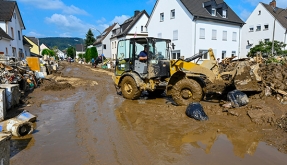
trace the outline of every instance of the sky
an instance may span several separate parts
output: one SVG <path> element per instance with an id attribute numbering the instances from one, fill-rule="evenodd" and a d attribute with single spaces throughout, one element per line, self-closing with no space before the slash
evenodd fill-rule
<path id="1" fill-rule="evenodd" d="M 24 35 L 38 38 L 49 37 L 75 37 L 84 38 L 89 29 L 92 29 L 93 34 L 96 36 L 102 32 L 109 26 L 116 22 L 120 24 L 127 19 L 133 16 L 135 10 L 146 10 L 150 15 L 155 4 L 156 0 L 16 0 L 26 29 L 22 31 Z M 269 4 L 270 0 L 224 0 L 244 22 L 245 21 L 258 4 L 260 2 Z M 286 0 L 277 0 L 277 7 L 286 8 L 287 4 Z"/>

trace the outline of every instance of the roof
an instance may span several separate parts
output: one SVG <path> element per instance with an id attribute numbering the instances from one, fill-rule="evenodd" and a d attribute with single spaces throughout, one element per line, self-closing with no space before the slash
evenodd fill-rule
<path id="1" fill-rule="evenodd" d="M 36 45 L 40 46 L 38 44 L 38 38 L 34 37 L 32 37 L 24 36 L 26 37 L 32 42 Z"/>
<path id="2" fill-rule="evenodd" d="M 0 37 L 1 39 L 4 38 L 8 39 L 13 40 L 12 36 L 11 38 L 0 26 Z"/>
<path id="3" fill-rule="evenodd" d="M 76 44 L 76 51 L 80 52 L 85 51 L 85 45 L 81 44 Z"/>
<path id="4" fill-rule="evenodd" d="M 16 5 L 16 2 L 10 1 L 0 1 L 0 20 L 3 21 L 10 21 L 13 15 L 14 10 Z"/>
<path id="5" fill-rule="evenodd" d="M 285 9 L 280 8 L 276 7 L 274 8 L 268 4 L 262 3 L 261 3 L 274 17 L 275 18 L 278 20 L 281 25 L 287 29 L 287 10 Z"/>
<path id="6" fill-rule="evenodd" d="M 244 24 L 244 23 L 234 11 L 222 0 L 180 0 L 187 9 L 191 14 L 199 19 L 211 19 L 216 21 L 229 23 Z M 215 2 L 219 6 L 225 6 L 226 4 L 227 10 L 227 18 L 224 18 L 217 12 L 216 16 L 212 16 L 203 6 L 204 2 L 206 4 L 210 2 L 210 3 Z"/>
<path id="7" fill-rule="evenodd" d="M 0 0 L 0 21 L 11 21 L 11 20 L 13 17 L 14 12 L 15 8 L 18 10 L 20 18 L 19 20 L 21 20 L 21 25 L 23 25 L 24 30 L 25 28 L 24 23 L 21 16 L 18 6 L 16 1 L 2 1 Z"/>
<path id="8" fill-rule="evenodd" d="M 96 40 L 93 45 L 96 45 L 101 44 L 101 43 L 112 30 L 116 25 L 118 23 L 114 23 L 114 24 L 105 29 L 103 33 L 102 32 L 101 36 L 97 37 Z"/>
<path id="9" fill-rule="evenodd" d="M 29 42 L 23 35 L 23 45 L 28 45 L 26 46 L 32 47 L 33 45 L 29 43 Z"/>
<path id="10" fill-rule="evenodd" d="M 120 33 L 115 35 L 114 37 L 118 37 L 127 35 L 127 34 L 133 27 L 141 17 L 141 16 L 145 14 L 149 19 L 149 17 L 148 13 L 144 10 L 140 12 L 136 15 L 130 18 L 125 21 L 124 22 L 124 23 L 120 25 L 121 31 Z"/>
<path id="11" fill-rule="evenodd" d="M 241 20 L 237 14 L 222 0 L 180 0 L 185 7 L 196 19 L 209 20 L 215 21 L 218 22 L 222 22 L 232 24 L 236 24 L 241 25 L 245 24 L 245 22 Z M 216 16 L 213 16 L 209 13 L 207 9 L 202 6 L 206 5 L 215 5 L 218 7 L 224 8 L 227 9 L 227 17 L 225 18 L 222 17 L 217 10 Z M 157 5 L 159 0 L 157 0 L 153 9 L 152 12 L 153 13 Z M 147 24 L 149 24 L 149 20 Z"/>

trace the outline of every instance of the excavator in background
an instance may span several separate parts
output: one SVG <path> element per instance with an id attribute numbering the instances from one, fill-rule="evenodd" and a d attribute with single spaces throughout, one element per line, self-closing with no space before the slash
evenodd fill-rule
<path id="1" fill-rule="evenodd" d="M 118 42 L 116 63 L 115 68 L 115 72 L 113 79 L 117 90 L 121 92 L 124 98 L 129 99 L 138 99 L 143 91 L 147 91 L 150 95 L 157 95 L 161 94 L 165 91 L 167 96 L 171 96 L 174 101 L 177 105 L 187 105 L 192 102 L 197 102 L 202 100 L 205 94 L 212 92 L 220 93 L 226 89 L 226 87 L 233 86 L 237 89 L 243 91 L 260 91 L 257 81 L 261 81 L 261 78 L 257 72 L 259 67 L 258 64 L 251 66 L 249 61 L 237 61 L 233 67 L 224 72 L 222 71 L 215 57 L 212 49 L 210 49 L 206 52 L 199 53 L 189 58 L 183 59 L 170 59 L 173 48 L 174 47 L 169 39 L 165 39 L 149 37 L 143 38 L 133 38 L 122 40 Z M 140 61 L 138 56 L 146 44 L 149 48 L 148 55 L 146 61 Z M 204 56 L 209 56 L 209 60 L 202 60 L 199 65 L 199 60 Z"/>

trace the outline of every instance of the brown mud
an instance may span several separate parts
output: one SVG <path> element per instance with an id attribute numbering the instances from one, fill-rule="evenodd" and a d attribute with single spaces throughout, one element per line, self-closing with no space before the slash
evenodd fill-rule
<path id="1" fill-rule="evenodd" d="M 43 84 L 29 95 L 28 99 L 21 109 L 25 109 L 37 116 L 36 129 L 32 135 L 18 139 L 13 139 L 11 145 L 11 165 L 39 165 L 62 164 L 60 165 L 99 164 L 191 164 L 197 165 L 208 164 L 287 164 L 287 150 L 286 115 L 287 111 L 286 106 L 278 101 L 275 95 L 268 96 L 252 95 L 248 105 L 240 108 L 230 109 L 222 107 L 223 102 L 211 99 L 200 102 L 210 120 L 203 122 L 195 121 L 185 115 L 186 106 L 174 106 L 169 98 L 164 97 L 154 98 L 144 95 L 138 100 L 125 100 L 122 96 L 117 95 L 111 77 L 112 73 L 104 70 L 74 63 L 70 64 L 65 62 L 60 64 L 65 67 L 61 70 L 61 74 L 50 75 L 50 80 L 44 80 Z M 56 90 L 53 84 L 65 84 L 67 85 Z"/>

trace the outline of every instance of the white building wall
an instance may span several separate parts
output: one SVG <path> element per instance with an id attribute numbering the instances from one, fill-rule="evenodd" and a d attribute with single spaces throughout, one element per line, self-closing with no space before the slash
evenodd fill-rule
<path id="1" fill-rule="evenodd" d="M 246 24 L 243 26 L 242 31 L 242 55 L 246 55 L 250 52 L 250 48 L 254 47 L 255 45 L 259 44 L 259 41 L 265 41 L 265 39 L 269 39 L 269 41 L 272 41 L 273 36 L 274 22 L 275 19 L 272 14 L 267 11 L 265 7 L 260 3 L 257 6 L 246 21 Z M 277 20 L 275 23 L 275 31 L 274 40 L 275 40 L 286 43 L 286 37 L 285 39 L 286 32 L 286 28 L 284 28 Z M 256 26 L 258 25 L 262 26 L 260 31 L 256 31 Z M 264 24 L 268 24 L 269 29 L 264 29 Z M 253 32 L 249 31 L 251 26 L 253 26 L 254 30 Z M 247 43 L 248 39 L 252 45 L 248 45 Z M 260 15 L 259 13 L 260 10 Z"/>
<path id="2" fill-rule="evenodd" d="M 143 14 L 136 23 L 130 30 L 128 33 L 129 34 L 133 34 L 131 35 L 127 35 L 127 38 L 133 38 L 135 33 L 136 33 L 136 37 L 141 37 L 141 35 L 146 35 L 146 36 L 148 35 L 145 25 L 146 27 L 146 24 L 148 20 L 149 19 L 147 15 Z"/>
<path id="3" fill-rule="evenodd" d="M 232 52 L 235 52 L 234 56 L 237 56 L 237 58 L 241 58 L 243 57 L 239 56 L 240 46 L 240 26 L 226 24 L 211 22 L 203 21 L 200 20 L 196 21 L 196 27 L 195 44 L 195 52 L 197 53 L 201 50 L 207 50 L 212 47 L 214 53 L 216 57 L 216 59 L 218 58 L 222 59 L 222 53 L 223 51 L 227 52 L 225 57 L 230 57 L 232 56 Z M 204 39 L 200 39 L 200 29 L 204 29 L 205 33 L 205 35 Z M 227 31 L 227 40 L 223 40 L 223 31 Z M 212 38 L 212 30 L 216 30 L 216 38 Z M 233 40 L 233 32 L 237 33 L 236 34 L 236 38 L 237 39 Z"/>
<path id="4" fill-rule="evenodd" d="M 155 10 L 151 16 L 150 21 L 148 24 L 148 32 L 149 36 L 159 38 L 171 39 L 171 40 L 175 45 L 175 51 L 180 51 L 181 55 L 185 57 L 189 57 L 194 54 L 194 44 L 193 46 L 194 40 L 193 38 L 194 34 L 194 22 L 192 21 L 193 17 L 186 9 L 180 1 L 175 1 L 159 0 L 157 6 L 155 6 Z M 173 39 L 173 32 L 177 30 L 178 32 L 178 39 Z M 171 10 L 175 10 L 175 18 L 171 18 Z M 164 12 L 164 21 L 160 21 L 160 14 Z"/>
<path id="5" fill-rule="evenodd" d="M 24 46 L 24 58 L 31 56 L 30 51 L 30 47 L 26 46 Z"/>
<path id="6" fill-rule="evenodd" d="M 15 13 L 12 17 L 11 22 L 8 22 L 8 35 L 12 37 L 13 39 L 12 30 L 11 32 L 11 27 L 13 28 L 14 38 L 15 39 L 11 41 L 11 45 L 8 49 L 9 53 L 7 54 L 10 56 L 14 55 L 12 53 L 12 48 L 14 47 L 16 48 L 16 52 L 15 57 L 19 57 L 19 50 L 22 49 L 23 54 L 24 52 L 24 48 L 22 39 L 22 29 L 20 24 L 19 15 L 20 14 L 16 13 L 17 11 L 17 10 L 14 10 L 14 14 Z M 18 30 L 21 33 L 19 34 L 18 35 Z"/>
<path id="7" fill-rule="evenodd" d="M 111 55 L 112 59 L 116 59 L 117 49 L 118 40 L 115 36 L 115 38 L 110 39 L 111 45 Z"/>

